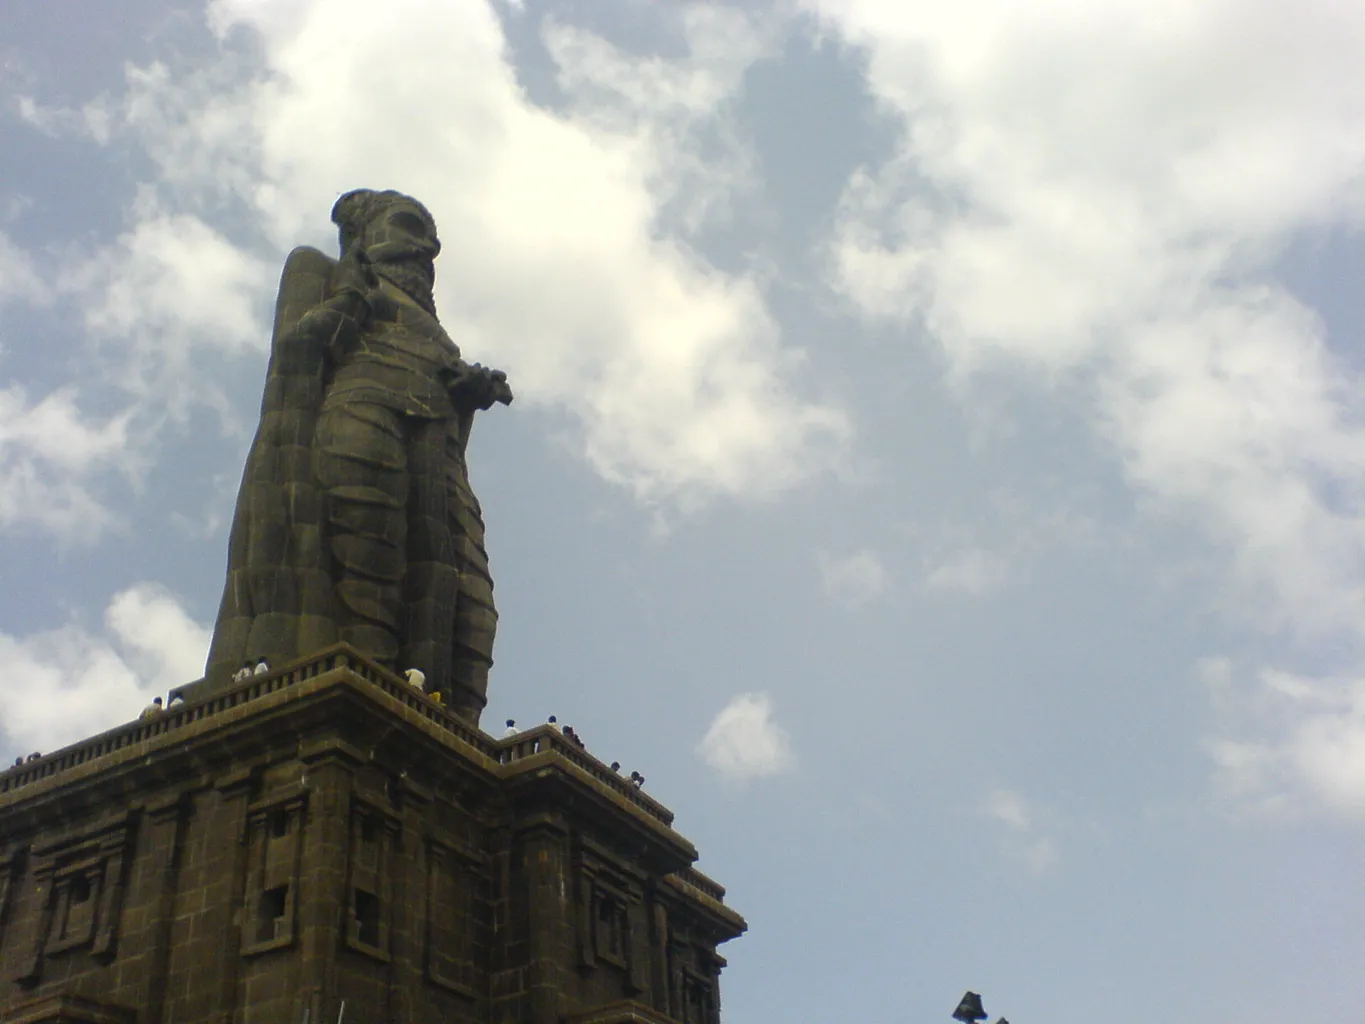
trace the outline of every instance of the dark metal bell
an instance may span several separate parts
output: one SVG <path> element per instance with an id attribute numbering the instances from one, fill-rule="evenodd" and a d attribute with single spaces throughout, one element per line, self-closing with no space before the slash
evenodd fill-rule
<path id="1" fill-rule="evenodd" d="M 968 1024 L 974 1024 L 985 1019 L 987 1015 L 982 1005 L 981 997 L 977 993 L 968 991 L 963 997 L 958 1006 L 952 1015 L 953 1019 Z"/>

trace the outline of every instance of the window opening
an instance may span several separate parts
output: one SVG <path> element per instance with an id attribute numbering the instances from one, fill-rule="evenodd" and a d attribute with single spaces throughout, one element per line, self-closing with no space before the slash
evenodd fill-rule
<path id="1" fill-rule="evenodd" d="M 279 937 L 285 914 L 289 886 L 285 885 L 263 891 L 259 903 L 257 941 L 262 942 L 269 941 Z"/>
<path id="2" fill-rule="evenodd" d="M 357 925 L 357 939 L 360 943 L 378 947 L 380 940 L 379 901 L 375 895 L 358 888 L 354 892 L 354 915 Z"/>

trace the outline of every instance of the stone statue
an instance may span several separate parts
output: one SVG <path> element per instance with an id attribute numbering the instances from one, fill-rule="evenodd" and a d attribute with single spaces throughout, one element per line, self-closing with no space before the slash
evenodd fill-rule
<path id="1" fill-rule="evenodd" d="M 496 622 L 481 510 L 468 482 L 465 455 L 474 413 L 513 400 L 504 373 L 466 362 L 437 320 L 433 298 L 434 260 L 441 249 L 433 219 L 422 203 L 394 191 L 356 190 L 340 197 L 331 214 L 340 231 L 340 261 L 309 247 L 296 248 L 286 260 L 279 290 L 260 424 L 245 467 L 229 543 L 228 572 L 205 674 L 209 687 L 225 686 L 239 666 L 266 658 L 272 666 L 344 640 L 400 674 L 414 668 L 455 713 L 476 725 L 484 704 Z"/>

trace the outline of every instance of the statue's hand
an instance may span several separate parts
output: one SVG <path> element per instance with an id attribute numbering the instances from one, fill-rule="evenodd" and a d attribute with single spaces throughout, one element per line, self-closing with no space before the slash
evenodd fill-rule
<path id="1" fill-rule="evenodd" d="M 510 404 L 513 396 L 504 371 L 490 369 L 476 363 L 467 365 L 461 373 L 451 379 L 448 385 L 452 399 L 457 407 L 467 410 L 485 411 L 495 404 Z"/>
<path id="2" fill-rule="evenodd" d="M 365 302 L 366 306 L 370 306 L 379 288 L 379 280 L 364 249 L 358 245 L 354 245 L 339 261 L 333 277 L 333 294 L 351 294 Z"/>

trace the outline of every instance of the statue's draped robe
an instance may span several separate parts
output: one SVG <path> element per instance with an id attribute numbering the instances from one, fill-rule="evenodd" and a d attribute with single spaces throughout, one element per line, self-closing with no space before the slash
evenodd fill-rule
<path id="1" fill-rule="evenodd" d="M 416 666 L 426 673 L 428 689 L 441 690 L 459 711 L 476 721 L 484 700 L 496 620 L 480 510 L 468 483 L 463 454 L 472 416 L 432 407 L 435 391 L 415 407 L 416 419 L 371 403 L 375 398 L 340 381 L 329 401 L 336 352 L 346 338 L 363 337 L 365 329 L 351 317 L 358 304 L 332 291 L 339 264 L 315 249 L 301 246 L 289 255 L 281 278 L 259 428 L 247 459 L 230 537 L 227 578 L 210 651 L 207 675 L 210 685 L 222 685 L 242 665 L 264 657 L 275 665 L 346 639 L 397 671 Z M 374 544 L 395 527 L 381 521 L 372 538 L 346 532 L 345 519 L 363 518 L 374 487 L 358 488 L 333 479 L 348 466 L 327 455 L 327 446 L 351 424 L 384 421 L 402 424 L 402 431 L 427 441 L 400 440 L 396 458 L 404 480 L 413 475 L 412 498 L 398 493 L 381 512 L 399 517 L 404 539 L 396 553 L 376 552 Z M 397 573 L 398 614 L 371 595 L 378 585 L 369 577 Z M 429 315 L 414 308 L 407 310 L 443 339 L 455 364 L 460 354 Z M 349 463 L 364 471 L 366 454 L 362 449 Z M 362 505 L 342 500 L 359 490 Z M 385 620 L 392 630 L 374 630 L 377 620 Z"/>

